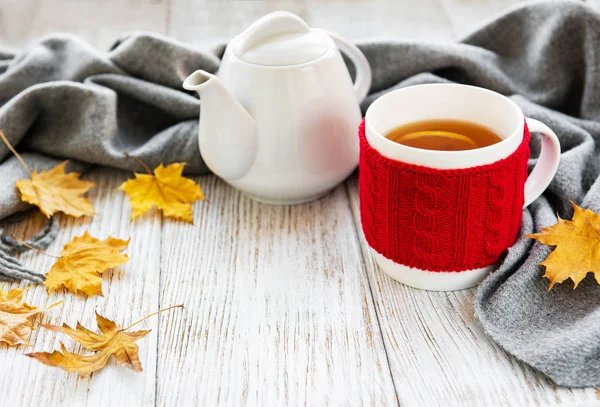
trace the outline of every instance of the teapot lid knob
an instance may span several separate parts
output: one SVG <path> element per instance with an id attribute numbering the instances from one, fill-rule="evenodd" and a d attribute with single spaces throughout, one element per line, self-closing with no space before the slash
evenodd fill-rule
<path id="1" fill-rule="evenodd" d="M 317 30 L 313 30 L 299 17 L 293 13 L 282 11 L 278 11 L 266 15 L 255 22 L 240 35 L 232 40 L 232 48 L 236 55 L 247 62 L 260 65 L 276 66 L 293 65 L 308 62 L 322 56 L 332 45 L 331 39 L 325 34 Z"/>

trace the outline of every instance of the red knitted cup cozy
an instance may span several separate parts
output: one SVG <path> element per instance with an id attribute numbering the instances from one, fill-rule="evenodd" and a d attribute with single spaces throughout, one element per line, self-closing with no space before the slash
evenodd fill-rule
<path id="1" fill-rule="evenodd" d="M 429 271 L 463 271 L 489 266 L 497 262 L 502 253 L 515 241 L 520 228 L 524 198 L 524 184 L 526 180 L 530 133 L 526 125 L 524 137 L 520 146 L 508 157 L 490 164 L 471 168 L 443 170 L 404 163 L 384 157 L 368 144 L 365 135 L 365 124 L 364 119 L 359 128 L 360 146 L 359 179 L 360 208 L 363 229 L 369 245 L 384 257 L 403 265 Z"/>

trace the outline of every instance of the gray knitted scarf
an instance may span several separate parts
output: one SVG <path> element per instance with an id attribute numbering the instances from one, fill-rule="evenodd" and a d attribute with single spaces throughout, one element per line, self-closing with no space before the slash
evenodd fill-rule
<path id="1" fill-rule="evenodd" d="M 363 112 L 374 99 L 391 90 L 420 83 L 453 81 L 489 88 L 512 98 L 527 115 L 547 123 L 560 136 L 563 154 L 559 170 L 546 194 L 525 210 L 521 237 L 510 250 L 499 269 L 490 275 L 479 288 L 474 303 L 475 316 L 487 334 L 507 351 L 548 375 L 558 384 L 572 386 L 600 386 L 600 287 L 589 275 L 574 291 L 571 282 L 561 283 L 548 292 L 548 282 L 537 264 L 551 250 L 523 236 L 557 221 L 557 212 L 563 219 L 572 217 L 571 201 L 600 213 L 600 161 L 598 150 L 600 139 L 600 15 L 582 2 L 561 1 L 528 5 L 503 15 L 457 43 L 438 44 L 401 40 L 361 43 L 361 47 L 373 68 L 372 94 L 363 102 Z M 122 157 L 126 150 L 153 166 L 161 162 L 186 161 L 190 173 L 207 173 L 197 149 L 198 98 L 181 90 L 182 81 L 197 68 L 216 72 L 220 56 L 153 34 L 138 33 L 124 36 L 107 52 L 99 52 L 75 37 L 57 34 L 42 39 L 17 54 L 0 50 L 0 128 L 19 149 L 30 168 L 47 169 L 66 157 L 72 161 L 72 169 L 82 169 L 82 165 L 95 164 L 131 170 L 133 162 Z M 28 176 L 4 145 L 0 145 L 0 220 L 26 208 L 15 192 L 15 180 Z M 23 267 L 11 256 L 25 249 L 7 235 L 0 240 L 0 279 L 41 281 L 44 277 Z M 45 247 L 57 232 L 53 221 L 28 243 L 39 248 Z M 534 158 L 539 148 L 536 138 L 531 142 Z"/>

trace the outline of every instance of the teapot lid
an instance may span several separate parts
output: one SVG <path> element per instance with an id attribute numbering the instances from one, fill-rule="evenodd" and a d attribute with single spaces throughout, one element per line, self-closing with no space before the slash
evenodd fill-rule
<path id="1" fill-rule="evenodd" d="M 249 63 L 270 66 L 281 66 L 301 64 L 314 60 L 325 54 L 331 47 L 333 43 L 330 37 L 322 31 L 312 29 L 300 18 L 294 14 L 288 12 L 278 11 L 269 14 L 258 20 L 240 35 L 232 40 L 231 44 L 233 51 L 237 57 Z"/>

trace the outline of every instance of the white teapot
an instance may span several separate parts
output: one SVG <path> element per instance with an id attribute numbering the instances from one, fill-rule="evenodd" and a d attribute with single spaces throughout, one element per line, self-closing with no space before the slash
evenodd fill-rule
<path id="1" fill-rule="evenodd" d="M 200 70 L 193 73 L 182 83 L 185 89 L 198 91 L 201 99 L 199 134 L 200 153 L 208 167 L 227 182 L 251 197 L 262 202 L 281 204 L 295 204 L 309 201 L 322 196 L 346 178 L 357 166 L 359 153 L 357 131 L 362 116 L 359 105 L 368 92 L 371 84 L 371 70 L 365 57 L 357 47 L 337 36 L 318 29 L 312 29 L 296 15 L 286 12 L 274 12 L 263 17 L 230 42 L 226 49 L 217 76 Z M 338 47 L 351 59 L 356 69 L 356 80 L 353 84 Z"/>

